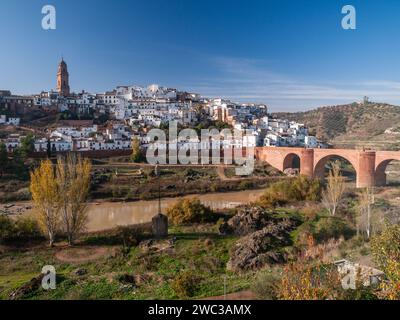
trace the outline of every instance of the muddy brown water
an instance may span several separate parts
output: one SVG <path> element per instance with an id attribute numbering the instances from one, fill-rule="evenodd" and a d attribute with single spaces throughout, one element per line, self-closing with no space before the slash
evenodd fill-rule
<path id="1" fill-rule="evenodd" d="M 121 226 L 131 225 L 149 222 L 158 212 L 158 200 L 152 200 L 148 201 L 124 202 L 110 202 L 90 203 L 88 207 L 88 220 L 87 231 L 92 232 L 106 230 Z M 161 203 L 162 211 L 165 212 L 168 207 L 174 204 L 181 199 L 197 197 L 205 205 L 215 210 L 231 208 L 258 200 L 265 190 L 246 190 L 246 191 L 192 195 L 180 197 L 162 199 Z M 28 210 L 25 214 L 32 214 L 32 210 Z"/>

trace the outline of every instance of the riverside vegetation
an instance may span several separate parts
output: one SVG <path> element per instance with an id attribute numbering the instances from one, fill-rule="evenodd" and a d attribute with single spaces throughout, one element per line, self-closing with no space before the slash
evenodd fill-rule
<path id="1" fill-rule="evenodd" d="M 197 299 L 223 294 L 225 282 L 229 293 L 251 290 L 256 297 L 262 299 L 399 299 L 400 229 L 397 216 L 389 210 L 387 203 L 376 201 L 369 210 L 364 210 L 363 195 L 352 189 L 344 189 L 334 185 L 342 182 L 333 170 L 326 183 L 300 176 L 271 184 L 258 202 L 217 214 L 203 205 L 196 198 L 183 200 L 167 210 L 171 223 L 168 239 L 152 239 L 150 225 L 120 227 L 106 232 L 86 233 L 82 222 L 72 235 L 68 235 L 67 218 L 79 213 L 84 216 L 84 210 L 69 205 L 58 191 L 62 187 L 73 192 L 73 184 L 86 191 L 88 182 L 79 172 L 89 172 L 83 159 L 65 159 L 58 162 L 55 169 L 45 160 L 32 174 L 32 189 L 52 191 L 34 197 L 39 215 L 36 219 L 0 217 L 0 298 L 7 299 Z M 386 280 L 377 287 L 360 287 L 356 290 L 343 290 L 340 284 L 340 277 L 331 262 L 340 258 L 348 258 L 357 261 L 366 261 L 385 272 Z M 57 290 L 45 291 L 35 282 L 43 265 L 54 265 L 57 271 Z M 50 207 L 55 211 L 50 222 L 40 217 L 40 211 Z M 330 190 L 343 190 L 336 197 L 329 197 L 330 201 L 322 201 Z M 367 211 L 373 216 L 369 224 L 364 224 Z M 85 197 L 73 198 L 84 205 Z M 56 178 L 51 183 L 49 177 Z"/>

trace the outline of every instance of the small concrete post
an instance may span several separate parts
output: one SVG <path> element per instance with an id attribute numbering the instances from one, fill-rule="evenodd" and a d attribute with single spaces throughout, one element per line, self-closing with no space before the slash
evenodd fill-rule
<path id="1" fill-rule="evenodd" d="M 157 238 L 167 237 L 168 235 L 168 217 L 160 213 L 159 214 L 152 218 L 152 228 L 153 236 Z"/>

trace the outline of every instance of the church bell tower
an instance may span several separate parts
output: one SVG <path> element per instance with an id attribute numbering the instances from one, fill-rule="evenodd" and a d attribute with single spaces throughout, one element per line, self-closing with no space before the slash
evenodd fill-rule
<path id="1" fill-rule="evenodd" d="M 57 90 L 61 96 L 65 97 L 70 95 L 69 79 L 69 75 L 67 65 L 63 59 L 62 60 L 58 66 L 57 79 Z"/>

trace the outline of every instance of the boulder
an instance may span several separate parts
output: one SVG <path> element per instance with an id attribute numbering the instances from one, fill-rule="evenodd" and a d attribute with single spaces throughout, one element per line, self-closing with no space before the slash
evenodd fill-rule
<path id="1" fill-rule="evenodd" d="M 247 206 L 240 209 L 237 214 L 226 222 L 221 225 L 219 229 L 220 233 L 226 235 L 233 234 L 239 236 L 245 236 L 254 232 L 261 230 L 266 227 L 271 225 L 282 224 L 300 224 L 297 220 L 286 218 L 279 218 L 276 213 L 269 211 L 257 206 L 253 207 Z"/>
<path id="2" fill-rule="evenodd" d="M 127 274 L 123 274 L 118 276 L 118 281 L 123 284 L 127 285 L 134 286 L 136 285 L 135 278 L 135 276 L 133 275 Z"/>
<path id="3" fill-rule="evenodd" d="M 10 300 L 16 300 L 24 298 L 25 296 L 33 293 L 38 290 L 41 286 L 42 285 L 42 281 L 45 275 L 44 274 L 40 274 L 39 276 L 32 279 L 28 282 L 12 292 L 9 296 Z"/>
<path id="4" fill-rule="evenodd" d="M 83 268 L 79 268 L 75 270 L 71 273 L 74 275 L 77 276 L 83 276 L 87 274 L 87 270 Z"/>
<path id="5" fill-rule="evenodd" d="M 298 227 L 301 222 L 295 219 L 291 218 L 274 217 L 274 214 L 266 211 L 259 207 L 245 208 L 227 222 L 222 228 L 223 232 L 243 236 L 235 245 L 231 252 L 230 259 L 228 263 L 227 268 L 232 271 L 239 272 L 247 270 L 255 270 L 271 264 L 282 263 L 287 260 L 287 254 L 284 250 L 285 247 L 291 244 L 291 240 L 290 233 Z"/>
<path id="6" fill-rule="evenodd" d="M 287 168 L 289 169 L 285 169 L 284 172 L 285 175 L 291 177 L 295 177 L 299 175 L 299 169 L 293 168 Z"/>
<path id="7" fill-rule="evenodd" d="M 140 248 L 144 251 L 150 251 L 150 250 L 154 245 L 154 240 L 150 239 L 149 240 L 145 240 L 140 242 L 139 247 Z"/>

